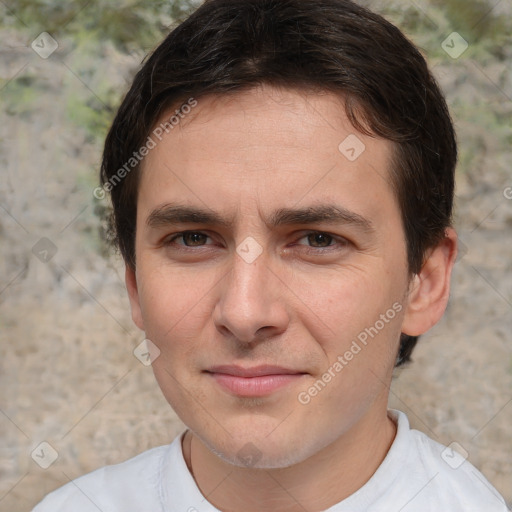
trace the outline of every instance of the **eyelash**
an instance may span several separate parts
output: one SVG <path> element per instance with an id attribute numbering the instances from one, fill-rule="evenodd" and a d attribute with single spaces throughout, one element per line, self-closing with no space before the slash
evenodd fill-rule
<path id="1" fill-rule="evenodd" d="M 349 244 L 348 240 L 341 237 L 338 237 L 329 233 L 320 231 L 309 231 L 299 238 L 298 241 L 313 235 L 322 235 L 326 236 L 336 243 L 342 248 Z M 165 240 L 163 245 L 168 246 L 175 245 L 173 242 L 178 239 L 183 237 L 188 234 L 199 234 L 211 238 L 209 235 L 201 231 L 190 231 L 190 230 L 173 234 L 171 237 Z M 320 247 L 304 246 L 307 253 L 320 253 L 324 253 L 328 251 L 337 250 L 336 245 L 329 245 L 324 247 Z M 179 250 L 187 251 L 199 247 L 204 247 L 204 245 L 200 246 L 187 246 L 183 244 L 178 244 Z"/>

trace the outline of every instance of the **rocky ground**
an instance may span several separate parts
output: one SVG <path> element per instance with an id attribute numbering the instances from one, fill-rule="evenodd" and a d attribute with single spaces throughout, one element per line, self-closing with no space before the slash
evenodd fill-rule
<path id="1" fill-rule="evenodd" d="M 46 493 L 80 475 L 104 465 L 119 462 L 150 447 L 169 442 L 183 427 L 163 398 L 151 372 L 134 357 L 132 351 L 144 339 L 129 318 L 121 261 L 114 256 L 106 257 L 99 235 L 101 224 L 98 215 L 104 204 L 93 197 L 102 138 L 94 135 L 94 111 L 79 111 L 80 105 L 109 104 L 105 97 L 112 89 L 123 90 L 143 53 L 123 53 L 106 44 L 96 56 L 75 49 L 72 37 L 62 37 L 54 54 L 44 60 L 31 47 L 27 33 L 8 25 L 0 30 L 0 96 L 2 119 L 0 126 L 0 432 L 0 511 L 29 511 Z M 458 176 L 456 225 L 464 244 L 454 274 L 451 302 L 443 321 L 419 342 L 412 365 L 396 374 L 389 405 L 408 412 L 412 425 L 446 445 L 456 440 L 467 452 L 469 459 L 512 504 L 512 210 L 511 133 L 509 121 L 512 110 L 512 76 L 509 57 L 492 59 L 476 54 L 468 58 L 453 58 L 442 51 L 440 40 L 431 62 L 451 104 L 462 150 Z M 50 444 L 59 455 L 47 470 L 36 464 L 42 441 Z"/>

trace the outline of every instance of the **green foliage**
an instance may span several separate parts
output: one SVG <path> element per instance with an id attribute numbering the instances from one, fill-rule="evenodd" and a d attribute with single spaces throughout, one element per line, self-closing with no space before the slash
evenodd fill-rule
<path id="1" fill-rule="evenodd" d="M 477 56 L 481 57 L 485 54 L 489 54 L 501 60 L 507 59 L 507 55 L 503 51 L 506 46 L 510 47 L 512 43 L 512 19 L 504 15 L 499 15 L 493 7 L 496 3 L 483 0 L 432 0 L 433 5 L 437 6 L 444 12 L 452 31 L 458 32 L 467 40 L 470 45 L 468 56 Z"/>
<path id="2" fill-rule="evenodd" d="M 458 172 L 471 173 L 479 167 L 491 142 L 494 151 L 505 152 L 512 143 L 512 114 L 509 109 L 501 107 L 507 100 L 497 88 L 493 91 L 491 82 L 474 67 L 466 62 L 471 60 L 483 68 L 489 63 L 505 68 L 505 63 L 512 54 L 512 19 L 498 13 L 498 9 L 491 9 L 498 1 L 472 0 L 432 0 L 428 2 L 397 0 L 381 6 L 379 12 L 402 29 L 409 38 L 422 50 L 430 65 L 443 64 L 447 73 L 454 77 L 459 77 L 457 84 L 452 83 L 445 92 L 452 112 L 457 120 L 459 134 L 464 134 L 459 144 L 459 159 Z M 441 43 L 453 32 L 458 32 L 468 43 L 470 47 L 455 61 L 443 50 Z M 477 99 L 461 86 L 467 81 L 475 84 L 479 82 L 487 83 L 490 92 L 482 93 Z M 506 77 L 494 78 L 497 85 L 506 90 Z M 480 130 L 472 130 L 468 127 L 480 127 Z"/>
<path id="3" fill-rule="evenodd" d="M 5 112 L 9 115 L 24 117 L 29 116 L 32 111 L 37 107 L 37 100 L 39 96 L 38 87 L 41 87 L 41 83 L 37 83 L 37 77 L 30 75 L 24 75 L 16 78 L 5 84 L 3 88 L 0 96 Z M 4 84 L 0 84 L 1 88 Z"/>
<path id="4" fill-rule="evenodd" d="M 96 97 L 91 96 L 85 100 L 82 95 L 71 92 L 67 95 L 66 108 L 68 117 L 73 123 L 85 129 L 91 142 L 104 139 L 107 133 L 113 113 L 113 108 L 100 102 Z"/>
<path id="5" fill-rule="evenodd" d="M 477 58 L 482 61 L 493 57 L 503 61 L 511 56 L 506 54 L 506 47 L 510 48 L 512 44 L 512 19 L 504 15 L 497 14 L 497 9 L 492 8 L 496 1 L 492 3 L 485 0 L 430 0 L 430 2 L 395 2 L 382 6 L 380 10 L 388 19 L 399 26 L 419 47 L 423 49 L 430 59 L 447 58 L 441 47 L 441 43 L 451 32 L 458 32 L 469 44 L 468 50 L 462 55 L 461 59 Z"/>
<path id="6" fill-rule="evenodd" d="M 501 36 L 506 34 L 507 28 L 507 18 L 504 16 L 497 16 L 494 12 L 493 6 L 490 2 L 483 0 L 432 0 L 432 4 L 440 8 L 445 14 L 453 30 L 462 33 L 474 43 L 480 43 L 486 40 L 496 40 Z"/>
<path id="7" fill-rule="evenodd" d="M 154 46 L 161 38 L 170 22 L 187 14 L 198 4 L 197 0 L 158 1 L 146 2 L 138 0 L 100 0 L 63 2 L 54 0 L 12 0 L 6 3 L 6 14 L 3 23 L 13 25 L 17 28 L 29 32 L 33 36 L 43 31 L 49 32 L 55 38 L 67 36 L 79 41 L 87 34 L 87 38 L 93 37 L 98 41 L 110 41 L 121 51 L 130 51 L 136 47 L 148 49 Z"/>

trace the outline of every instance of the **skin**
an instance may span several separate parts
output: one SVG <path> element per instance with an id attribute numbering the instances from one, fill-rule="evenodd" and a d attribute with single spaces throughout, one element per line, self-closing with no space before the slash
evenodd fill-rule
<path id="1" fill-rule="evenodd" d="M 220 510 L 247 512 L 265 510 L 301 511 L 326 509 L 350 495 L 367 482 L 383 460 L 396 435 L 396 426 L 387 415 L 387 399 L 401 331 L 414 336 L 425 332 L 441 318 L 448 300 L 450 275 L 456 254 L 456 233 L 448 228 L 443 243 L 429 251 L 421 273 L 411 277 L 407 270 L 407 254 L 399 207 L 387 178 L 392 142 L 357 133 L 346 118 L 339 96 L 264 86 L 231 95 L 201 97 L 196 107 L 144 159 L 138 197 L 136 248 L 136 270 L 126 267 L 126 281 L 134 322 L 161 351 L 153 363 L 154 374 L 166 399 L 189 429 L 183 441 L 185 460 L 204 496 Z M 263 397 L 242 397 L 226 392 L 206 370 L 219 363 L 249 367 L 271 363 L 303 372 L 291 383 Z M 323 223 L 271 226 L 267 219 L 278 208 L 297 208 L 328 203 L 339 205 L 371 222 L 372 231 L 350 223 Z M 398 302 L 402 309 L 306 404 L 299 403 L 298 394 L 310 388 L 349 349 L 354 339 Z M 208 209 L 234 221 L 231 227 L 193 223 L 147 225 L 150 213 L 170 202 Z M 351 162 L 337 148 L 349 134 L 355 134 L 365 145 L 365 151 Z M 256 240 L 263 252 L 250 264 L 236 252 L 248 236 Z M 188 229 L 202 234 L 172 239 L 173 235 Z M 308 236 L 313 231 L 329 234 L 332 238 Z M 255 457 L 249 463 L 239 455 L 248 452 Z"/>

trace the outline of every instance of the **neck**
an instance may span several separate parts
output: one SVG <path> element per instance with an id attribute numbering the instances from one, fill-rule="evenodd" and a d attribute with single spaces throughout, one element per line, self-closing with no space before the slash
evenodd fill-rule
<path id="1" fill-rule="evenodd" d="M 381 407 L 379 411 L 371 411 L 333 443 L 302 462 L 289 467 L 276 469 L 255 469 L 238 467 L 227 463 L 214 454 L 189 430 L 186 435 L 183 444 L 183 451 L 186 463 L 203 495 L 219 510 L 234 512 L 258 512 L 262 510 L 279 510 L 285 512 L 304 512 L 304 510 L 324 510 L 345 499 L 364 485 L 372 476 L 384 459 L 396 435 L 396 425 L 387 415 L 386 409 Z"/>

